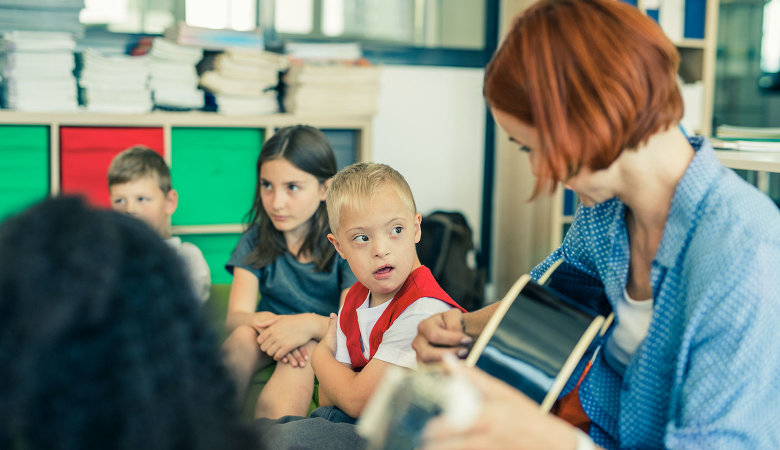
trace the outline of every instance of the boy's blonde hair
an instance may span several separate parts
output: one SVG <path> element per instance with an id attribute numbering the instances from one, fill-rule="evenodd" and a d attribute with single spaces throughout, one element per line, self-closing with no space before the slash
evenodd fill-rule
<path id="1" fill-rule="evenodd" d="M 328 187 L 326 195 L 326 202 L 331 232 L 336 233 L 340 224 L 340 214 L 345 208 L 360 209 L 374 200 L 377 194 L 382 188 L 389 186 L 396 190 L 400 197 L 408 207 L 412 216 L 418 212 L 410 187 L 402 175 L 396 170 L 385 164 L 360 162 L 351 165 L 339 171 L 332 179 Z"/>
<path id="2" fill-rule="evenodd" d="M 127 149 L 115 156 L 110 165 L 108 171 L 108 184 L 109 188 L 114 185 L 121 184 L 133 181 L 143 177 L 150 177 L 155 178 L 162 192 L 167 195 L 172 188 L 170 172 L 169 168 L 162 156 L 153 150 L 145 146 L 138 145 Z"/>

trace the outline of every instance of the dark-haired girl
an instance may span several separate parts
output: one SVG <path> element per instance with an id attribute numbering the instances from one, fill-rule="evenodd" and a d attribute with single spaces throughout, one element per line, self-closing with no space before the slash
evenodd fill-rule
<path id="1" fill-rule="evenodd" d="M 316 128 L 300 125 L 280 129 L 264 144 L 257 162 L 257 183 L 253 206 L 248 215 L 250 227 L 242 236 L 226 266 L 233 275 L 226 325 L 230 333 L 223 348 L 240 390 L 245 390 L 256 371 L 278 361 L 273 374 L 261 392 L 255 408 L 255 417 L 276 418 L 287 415 L 307 416 L 313 390 L 314 375 L 308 360 L 314 347 L 327 330 L 329 313 L 337 312 L 347 290 L 356 280 L 348 265 L 334 250 L 326 238 L 329 231 L 328 218 L 324 200 L 329 179 L 337 172 L 335 156 L 326 136 Z"/>

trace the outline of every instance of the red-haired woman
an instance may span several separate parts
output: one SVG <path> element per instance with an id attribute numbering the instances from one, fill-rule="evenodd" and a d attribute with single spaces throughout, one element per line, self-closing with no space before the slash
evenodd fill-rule
<path id="1" fill-rule="evenodd" d="M 440 418 L 428 425 L 426 448 L 592 448 L 594 443 L 607 448 L 780 448 L 780 350 L 762 351 L 780 340 L 780 212 L 770 200 L 720 165 L 706 138 L 686 138 L 678 125 L 684 109 L 676 80 L 679 57 L 674 46 L 654 22 L 629 4 L 612 0 L 542 0 L 521 14 L 486 70 L 484 93 L 495 120 L 528 155 L 537 180 L 536 194 L 560 181 L 576 192 L 582 203 L 561 247 L 531 272 L 537 278 L 559 257 L 602 282 L 616 319 L 593 365 L 576 390 L 563 393 L 569 420 L 579 415 L 578 429 L 556 416 L 541 414 L 537 405 L 518 392 L 478 371 L 460 368 L 483 392 L 484 406 L 474 426 L 456 430 Z M 468 314 L 451 311 L 422 322 L 414 346 L 423 361 L 439 360 L 445 352 L 466 354 L 460 346 L 479 334 L 496 305 Z"/>

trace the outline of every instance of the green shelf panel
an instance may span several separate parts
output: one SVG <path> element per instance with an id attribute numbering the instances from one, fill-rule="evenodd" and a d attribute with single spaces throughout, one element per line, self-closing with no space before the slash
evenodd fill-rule
<path id="1" fill-rule="evenodd" d="M 240 234 L 189 234 L 179 236 L 183 241 L 192 243 L 200 249 L 204 256 L 210 269 L 212 285 L 217 284 L 228 284 L 232 283 L 232 276 L 225 269 L 225 265 L 229 259 L 232 252 L 240 237 Z"/>
<path id="2" fill-rule="evenodd" d="M 49 192 L 49 130 L 47 126 L 10 126 L 0 126 L 0 221 L 32 204 L 45 198 Z"/>
<path id="3" fill-rule="evenodd" d="M 171 135 L 172 143 L 171 166 L 173 187 L 179 192 L 179 202 L 178 207 L 172 218 L 172 224 L 179 225 L 230 224 L 241 223 L 245 215 L 251 207 L 256 183 L 255 166 L 263 141 L 263 129 L 215 128 L 174 128 Z"/>

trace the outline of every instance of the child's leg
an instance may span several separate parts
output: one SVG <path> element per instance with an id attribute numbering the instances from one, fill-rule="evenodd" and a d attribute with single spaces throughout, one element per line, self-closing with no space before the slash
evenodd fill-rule
<path id="1" fill-rule="evenodd" d="M 286 363 L 278 362 L 273 374 L 260 393 L 255 409 L 255 417 L 276 419 L 287 415 L 300 416 L 307 416 L 312 399 L 314 379 L 314 373 L 310 363 L 302 368 L 295 368 Z M 313 352 L 318 342 L 310 341 L 304 347 L 310 356 Z"/>
<path id="2" fill-rule="evenodd" d="M 273 359 L 260 350 L 257 340 L 258 333 L 254 328 L 247 326 L 239 326 L 231 333 L 225 341 L 222 347 L 223 357 L 226 365 L 232 374 L 236 384 L 237 403 L 242 405 L 251 379 L 255 372 L 273 362 Z"/>

